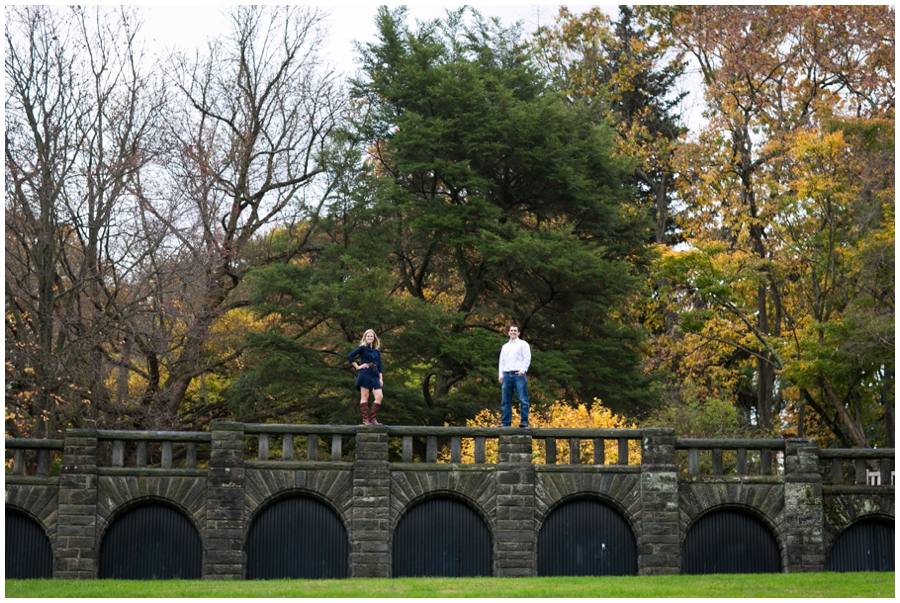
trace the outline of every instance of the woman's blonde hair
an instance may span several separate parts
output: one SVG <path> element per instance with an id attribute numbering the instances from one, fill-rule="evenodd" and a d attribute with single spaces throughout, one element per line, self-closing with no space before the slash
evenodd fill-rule
<path id="1" fill-rule="evenodd" d="M 360 346 L 366 346 L 366 337 L 370 332 L 374 336 L 373 345 L 374 349 L 380 349 L 380 340 L 377 335 L 373 329 L 367 329 L 363 335 L 360 341 Z"/>

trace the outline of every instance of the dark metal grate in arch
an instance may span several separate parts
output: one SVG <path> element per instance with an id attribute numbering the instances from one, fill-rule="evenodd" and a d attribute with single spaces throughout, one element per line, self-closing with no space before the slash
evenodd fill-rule
<path id="1" fill-rule="evenodd" d="M 193 525 L 180 511 L 163 504 L 146 504 L 126 511 L 115 519 L 104 537 L 100 547 L 99 578 L 132 579 L 200 579 L 202 571 L 202 545 L 200 537 Z"/>
<path id="2" fill-rule="evenodd" d="M 53 570 L 52 551 L 50 541 L 39 524 L 24 514 L 6 509 L 5 534 L 6 545 L 5 554 L 5 578 L 10 579 L 24 579 L 51 578 Z"/>
<path id="3" fill-rule="evenodd" d="M 490 576 L 492 572 L 492 545 L 490 531 L 481 516 L 465 503 L 454 499 L 436 498 L 424 501 L 411 508 L 398 523 L 393 539 L 393 576 L 398 577 L 404 576 L 417 577 L 427 576 L 450 577 Z"/>
<path id="4" fill-rule="evenodd" d="M 246 545 L 248 579 L 274 579 L 291 578 L 318 579 L 347 577 L 349 569 L 349 542 L 345 527 L 337 514 L 325 504 L 312 498 L 295 496 L 278 500 L 263 510 L 252 523 Z"/>
<path id="5" fill-rule="evenodd" d="M 686 536 L 683 548 L 683 574 L 746 573 L 781 573 L 782 563 L 780 550 L 773 534 L 761 521 L 743 512 L 732 510 L 721 510 L 702 517 L 690 528 Z"/>
<path id="6" fill-rule="evenodd" d="M 833 544 L 828 564 L 828 571 L 843 572 L 852 572 L 871 571 L 890 572 L 895 571 L 895 530 L 892 522 L 873 519 L 865 519 L 857 522 L 840 534 Z"/>
<path id="7" fill-rule="evenodd" d="M 549 514 L 542 526 L 538 536 L 537 572 L 539 576 L 614 575 L 637 575 L 637 546 L 634 534 L 626 519 L 616 510 L 600 501 L 589 499 L 577 499 L 561 505 Z"/>

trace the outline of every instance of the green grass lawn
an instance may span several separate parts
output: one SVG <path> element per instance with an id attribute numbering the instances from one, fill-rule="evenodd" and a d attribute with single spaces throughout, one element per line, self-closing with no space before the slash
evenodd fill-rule
<path id="1" fill-rule="evenodd" d="M 892 573 L 838 573 L 612 577 L 495 578 L 406 578 L 384 579 L 231 581 L 143 581 L 109 580 L 70 581 L 56 580 L 6 580 L 5 596 L 9 598 L 42 597 L 71 597 L 84 598 L 115 597 L 352 597 L 407 597 L 542 597 L 652 597 L 657 598 L 680 597 L 730 598 L 737 597 L 790 597 L 795 598 L 840 597 L 893 598 L 895 592 L 894 577 Z"/>

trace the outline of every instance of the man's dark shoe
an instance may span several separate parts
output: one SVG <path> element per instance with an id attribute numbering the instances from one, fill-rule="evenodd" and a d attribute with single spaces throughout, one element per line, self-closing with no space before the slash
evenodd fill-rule
<path id="1" fill-rule="evenodd" d="M 520 428 L 528 428 L 530 427 L 529 423 L 525 422 L 521 422 L 519 425 Z"/>

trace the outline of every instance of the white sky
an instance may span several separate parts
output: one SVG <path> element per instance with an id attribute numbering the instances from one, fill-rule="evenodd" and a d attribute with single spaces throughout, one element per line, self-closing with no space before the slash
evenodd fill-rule
<path id="1" fill-rule="evenodd" d="M 374 42 L 376 33 L 374 19 L 377 7 L 383 4 L 392 7 L 404 4 L 408 7 L 408 21 L 411 26 L 417 20 L 427 20 L 444 17 L 446 9 L 456 9 L 463 4 L 447 4 L 439 5 L 423 2 L 380 2 L 361 4 L 339 2 L 327 5 L 318 4 L 329 12 L 325 55 L 339 73 L 350 75 L 356 70 L 354 42 Z M 140 9 L 145 21 L 142 38 L 150 45 L 153 52 L 174 48 L 193 50 L 204 46 L 210 37 L 226 31 L 228 26 L 225 15 L 228 4 L 209 4 L 205 5 L 173 6 L 143 5 Z M 467 2 L 487 17 L 499 17 L 503 26 L 508 26 L 522 20 L 524 33 L 534 32 L 538 25 L 552 23 L 561 4 L 520 4 L 493 0 L 485 3 Z M 693 130 L 698 130 L 702 120 L 702 97 L 694 92 L 698 87 L 688 80 L 682 85 L 693 93 L 682 102 L 682 119 Z M 596 5 L 566 5 L 573 14 L 581 14 Z M 617 5 L 598 5 L 612 17 L 618 13 Z M 316 5 L 314 1 L 301 4 Z"/>
<path id="2" fill-rule="evenodd" d="M 398 3 L 381 2 L 368 4 L 339 3 L 320 6 L 330 13 L 326 55 L 339 71 L 349 75 L 356 68 L 354 42 L 374 42 L 376 34 L 374 20 L 377 7 L 383 3 L 392 7 L 407 4 L 410 24 L 414 24 L 415 20 L 427 20 L 443 17 L 446 9 L 455 9 L 463 4 L 436 5 L 432 3 Z M 228 29 L 224 15 L 227 5 L 178 6 L 147 6 L 140 6 L 145 20 L 143 38 L 158 49 L 177 47 L 188 51 L 204 45 L 207 39 Z M 558 11 L 560 4 L 526 5 L 493 1 L 489 3 L 466 2 L 487 17 L 499 17 L 503 25 L 508 26 L 520 20 L 524 22 L 524 32 L 531 32 L 540 24 L 552 22 Z M 592 5 L 567 5 L 573 13 L 579 14 L 590 9 Z M 618 12 L 615 4 L 603 7 L 611 14 Z"/>

